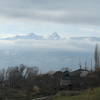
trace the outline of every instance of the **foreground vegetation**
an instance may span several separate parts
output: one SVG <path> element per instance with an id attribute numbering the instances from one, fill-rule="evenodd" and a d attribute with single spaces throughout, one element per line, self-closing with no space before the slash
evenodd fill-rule
<path id="1" fill-rule="evenodd" d="M 96 88 L 92 91 L 89 89 L 85 91 L 81 92 L 77 94 L 74 90 L 74 92 L 66 92 L 64 91 L 59 93 L 55 96 L 54 96 L 52 100 L 100 100 L 100 88 Z"/>

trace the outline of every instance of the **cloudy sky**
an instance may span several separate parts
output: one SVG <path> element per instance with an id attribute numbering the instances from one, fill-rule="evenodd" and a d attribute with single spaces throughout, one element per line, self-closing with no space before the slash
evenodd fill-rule
<path id="1" fill-rule="evenodd" d="M 28 33 L 33 32 L 39 34 L 45 34 L 49 33 L 56 32 L 63 34 L 74 35 L 86 35 L 90 36 L 94 35 L 99 36 L 100 32 L 99 25 L 100 27 L 100 10 L 99 12 L 100 6 L 100 0 L 0 0 L 0 33 L 2 34 L 13 33 L 11 34 L 18 33 Z"/>
<path id="2" fill-rule="evenodd" d="M 80 57 L 81 59 L 82 57 L 83 64 L 88 58 L 88 64 L 90 64 L 90 59 L 93 58 L 94 48 L 95 48 L 95 44 L 100 43 L 100 0 L 0 0 L 0 53 L 1 56 L 0 61 L 0 68 L 22 64 L 30 65 L 31 66 L 35 65 L 40 67 L 42 69 L 47 71 L 63 67 L 68 66 L 75 68 L 78 67 Z M 57 32 L 60 36 L 62 35 L 68 37 L 66 36 L 70 37 L 65 39 L 67 40 L 60 40 L 58 39 L 57 41 L 53 40 L 42 40 L 24 39 L 20 40 L 23 38 L 18 35 L 24 34 L 23 37 L 28 36 L 29 38 L 30 34 L 30 33 L 34 33 L 39 36 L 50 34 L 55 33 L 53 32 Z M 80 36 L 87 36 L 88 38 L 69 38 L 72 36 Z M 14 37 L 12 36 L 17 36 L 17 38 L 20 37 L 20 39 L 8 39 L 6 38 L 8 37 Z M 97 36 L 95 37 L 89 38 L 89 35 L 90 36 Z M 2 40 L 2 37 L 6 39 Z"/>

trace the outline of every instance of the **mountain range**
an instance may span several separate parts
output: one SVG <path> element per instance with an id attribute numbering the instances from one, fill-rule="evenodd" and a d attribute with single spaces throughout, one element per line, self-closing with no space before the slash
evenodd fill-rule
<path id="1" fill-rule="evenodd" d="M 45 36 L 34 34 L 36 33 L 23 34 L 15 35 L 11 37 L 1 38 L 0 39 L 1 40 L 15 40 L 22 39 L 20 40 L 25 39 L 39 40 L 65 40 L 69 38 L 69 39 L 74 40 L 85 40 L 96 41 L 100 41 L 100 37 L 83 37 L 85 36 L 81 37 L 82 36 L 78 37 L 77 36 L 75 37 L 76 36 L 72 37 L 67 37 L 67 35 L 64 37 L 63 37 L 57 33 L 55 32 L 51 34 L 45 37 Z"/>
<path id="2" fill-rule="evenodd" d="M 47 36 L 47 37 L 40 35 L 34 34 L 36 33 L 23 34 L 16 35 L 11 37 L 1 38 L 0 39 L 1 40 L 12 40 L 23 39 L 27 39 L 40 40 L 59 40 L 63 38 L 59 35 L 59 34 L 55 32 L 56 33 L 53 33 Z"/>

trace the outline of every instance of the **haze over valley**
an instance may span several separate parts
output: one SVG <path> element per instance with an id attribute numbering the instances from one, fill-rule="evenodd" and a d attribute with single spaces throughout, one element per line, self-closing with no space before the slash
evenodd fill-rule
<path id="1" fill-rule="evenodd" d="M 98 37 L 93 37 L 77 36 L 79 37 L 72 36 L 74 37 L 63 36 L 58 33 L 54 32 L 56 33 L 49 34 L 45 36 L 35 34 L 35 33 L 24 34 L 20 34 L 14 35 L 16 34 L 1 35 L 0 40 L 0 53 L 1 57 L 0 60 L 0 64 L 1 68 L 11 66 L 16 66 L 20 64 L 23 64 L 31 66 L 35 66 L 39 67 L 42 72 L 46 72 L 52 70 L 58 70 L 62 68 L 63 67 L 69 67 L 75 69 L 79 68 L 79 62 L 81 62 L 84 67 L 85 60 L 86 61 L 87 59 L 87 63 L 90 67 L 90 59 L 94 59 L 93 57 L 95 45 L 100 42 L 100 38 Z"/>

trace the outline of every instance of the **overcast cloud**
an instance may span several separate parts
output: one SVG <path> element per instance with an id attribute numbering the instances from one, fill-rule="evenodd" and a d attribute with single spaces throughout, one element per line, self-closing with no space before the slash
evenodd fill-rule
<path id="1" fill-rule="evenodd" d="M 12 18 L 16 19 L 16 18 L 20 19 L 24 18 L 28 20 L 34 20 L 47 21 L 65 24 L 71 23 L 74 24 L 82 24 L 99 25 L 100 23 L 100 14 L 99 10 L 100 8 L 99 3 L 100 5 L 100 0 L 0 0 L 0 16 L 3 16 L 7 18 Z"/>

